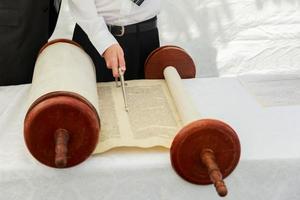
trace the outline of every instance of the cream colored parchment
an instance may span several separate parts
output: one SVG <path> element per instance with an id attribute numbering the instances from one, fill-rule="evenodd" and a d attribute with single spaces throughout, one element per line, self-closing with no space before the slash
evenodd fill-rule
<path id="1" fill-rule="evenodd" d="M 99 112 L 101 123 L 100 139 L 99 140 L 98 145 L 94 153 L 100 153 L 116 147 L 126 146 L 147 148 L 148 147 L 161 146 L 169 148 L 174 137 L 182 126 L 182 123 L 179 116 L 165 81 L 163 80 L 134 80 L 132 81 L 127 81 L 126 91 L 128 100 L 129 112 L 125 112 L 124 102 L 121 88 L 116 86 L 114 82 L 104 83 L 98 83 Z"/>

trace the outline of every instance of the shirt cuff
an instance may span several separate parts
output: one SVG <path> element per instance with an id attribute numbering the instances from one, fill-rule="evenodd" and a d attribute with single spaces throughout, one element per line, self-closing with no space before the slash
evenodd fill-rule
<path id="1" fill-rule="evenodd" d="M 102 56 L 106 49 L 112 45 L 114 44 L 118 44 L 117 40 L 115 39 L 113 35 L 109 32 L 105 30 L 106 31 L 102 31 L 96 35 L 98 36 L 96 37 L 90 38 L 91 41 L 101 56 Z"/>

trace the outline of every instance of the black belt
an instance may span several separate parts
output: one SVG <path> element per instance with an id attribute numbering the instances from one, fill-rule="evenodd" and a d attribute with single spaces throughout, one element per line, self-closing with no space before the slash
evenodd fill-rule
<path id="1" fill-rule="evenodd" d="M 155 29 L 157 26 L 157 17 L 155 17 L 148 20 L 138 23 L 125 26 L 118 26 L 112 25 L 108 25 L 107 24 L 108 28 L 113 35 L 116 36 L 120 37 L 126 34 L 133 33 L 149 31 Z"/>

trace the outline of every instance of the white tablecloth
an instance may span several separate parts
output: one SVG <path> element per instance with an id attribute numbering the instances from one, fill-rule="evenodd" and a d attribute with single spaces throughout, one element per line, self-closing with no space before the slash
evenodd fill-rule
<path id="1" fill-rule="evenodd" d="M 22 125 L 25 112 L 24 106 L 30 85 L 17 86 L 0 87 L 0 199 L 6 200 L 19 199 L 29 200 L 38 199 L 81 199 L 103 199 L 107 200 L 124 199 L 132 200 L 137 199 L 167 199 L 219 199 L 212 185 L 206 186 L 193 185 L 181 179 L 173 170 L 170 163 L 168 150 L 160 149 L 137 150 L 133 149 L 114 150 L 103 154 L 91 157 L 85 163 L 70 169 L 59 170 L 46 167 L 37 162 L 29 153 L 25 146 L 23 139 Z M 300 131 L 300 105 L 275 106 L 263 107 L 248 88 L 243 86 L 237 78 L 207 78 L 205 79 L 185 80 L 184 85 L 193 98 L 199 110 L 204 118 L 215 118 L 226 121 L 236 130 L 239 136 L 242 148 L 241 160 L 235 171 L 225 180 L 229 190 L 229 194 L 225 199 L 235 200 L 239 199 L 248 200 L 258 199 L 287 200 L 300 200 Z"/>

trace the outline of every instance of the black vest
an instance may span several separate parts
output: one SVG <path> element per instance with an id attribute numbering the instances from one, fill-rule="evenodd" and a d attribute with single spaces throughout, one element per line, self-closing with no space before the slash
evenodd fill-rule
<path id="1" fill-rule="evenodd" d="M 35 61 L 41 47 L 47 42 L 49 35 L 49 10 L 50 0 L 0 0 L 0 85 L 11 85 L 27 83 L 31 83 Z"/>

